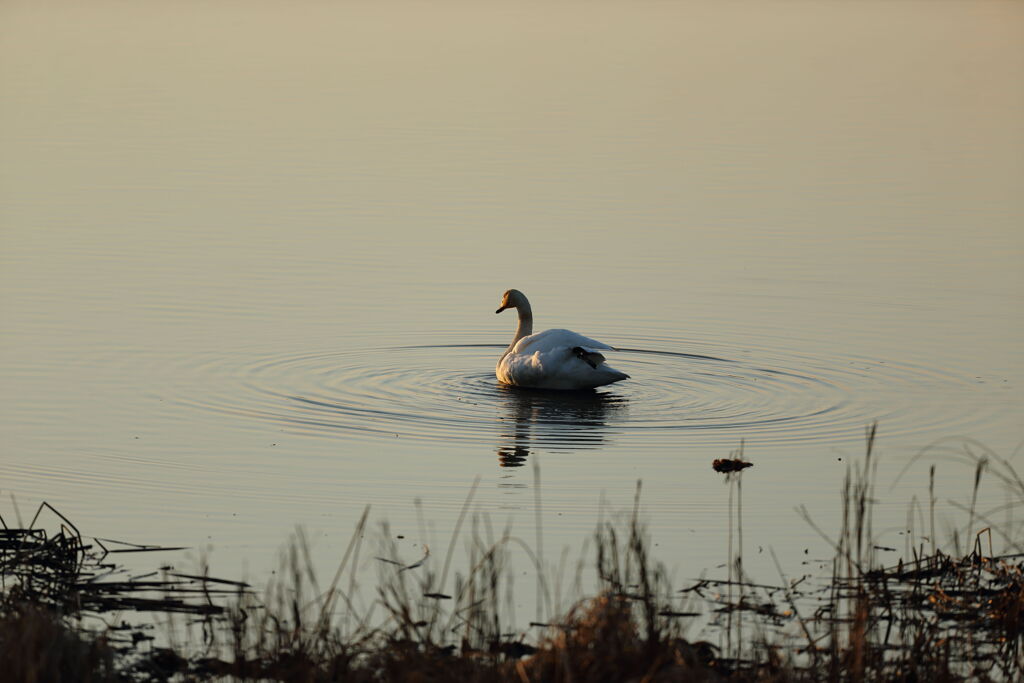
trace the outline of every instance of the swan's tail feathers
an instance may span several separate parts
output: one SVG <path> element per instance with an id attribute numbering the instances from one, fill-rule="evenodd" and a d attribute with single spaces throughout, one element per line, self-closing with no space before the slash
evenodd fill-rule
<path id="1" fill-rule="evenodd" d="M 579 358 L 595 369 L 602 363 L 605 361 L 605 357 L 599 353 L 594 351 L 590 351 L 578 346 L 572 349 L 572 352 Z"/>
<path id="2" fill-rule="evenodd" d="M 605 365 L 604 364 L 600 369 L 601 382 L 596 386 L 601 386 L 621 381 L 631 377 L 627 374 Z"/>

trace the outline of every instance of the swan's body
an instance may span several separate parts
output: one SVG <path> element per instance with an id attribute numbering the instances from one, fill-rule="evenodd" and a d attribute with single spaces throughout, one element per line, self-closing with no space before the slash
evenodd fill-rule
<path id="1" fill-rule="evenodd" d="M 496 377 L 503 383 L 516 386 L 549 389 L 577 390 L 594 388 L 625 379 L 629 376 L 605 364 L 605 359 L 599 350 L 615 350 L 610 346 L 566 329 L 552 329 L 532 334 L 533 316 L 529 302 L 519 290 L 508 290 L 503 296 L 501 305 L 496 313 L 512 307 L 518 310 L 519 320 L 513 340 L 496 365 Z"/>

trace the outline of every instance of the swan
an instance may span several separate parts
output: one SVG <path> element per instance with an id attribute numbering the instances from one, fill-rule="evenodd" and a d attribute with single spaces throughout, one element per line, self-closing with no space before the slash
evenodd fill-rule
<path id="1" fill-rule="evenodd" d="M 526 296 L 518 290 L 510 289 L 503 293 L 500 307 L 496 310 L 496 314 L 510 308 L 518 309 L 518 322 L 513 340 L 498 361 L 495 371 L 498 380 L 505 384 L 523 387 L 570 390 L 590 389 L 626 379 L 630 376 L 604 364 L 605 358 L 598 350 L 614 350 L 613 347 L 565 329 L 550 329 L 533 335 L 532 308 Z"/>

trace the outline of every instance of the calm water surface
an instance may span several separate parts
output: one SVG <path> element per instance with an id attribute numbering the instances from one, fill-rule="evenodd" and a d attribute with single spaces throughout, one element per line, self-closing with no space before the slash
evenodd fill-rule
<path id="1" fill-rule="evenodd" d="M 294 525 L 306 527 L 326 575 L 365 505 L 405 538 L 399 548 L 415 558 L 423 541 L 443 547 L 475 476 L 481 479 L 472 508 L 533 538 L 538 462 L 547 552 L 578 546 L 600 517 L 630 508 L 636 479 L 660 556 L 686 578 L 724 561 L 727 490 L 709 463 L 743 444 L 755 467 L 744 476 L 746 536 L 787 556 L 827 552 L 792 509 L 802 502 L 829 527 L 846 464 L 861 452 L 865 425 L 880 422 L 882 529 L 898 545 L 910 497 L 926 495 L 926 466 L 889 486 L 909 457 L 937 439 L 969 436 L 1009 457 L 1023 438 L 1024 88 L 1024 6 L 1018 3 L 409 3 L 6 3 L 0 11 L 0 315 L 0 486 L 26 510 L 47 499 L 92 535 L 211 549 L 219 571 L 264 576 Z M 497 386 L 492 367 L 512 335 L 513 315 L 494 316 L 500 293 L 513 286 L 530 295 L 539 328 L 567 327 L 621 348 L 609 361 L 633 378 L 590 395 L 554 396 Z M 949 463 L 940 466 L 940 498 L 967 497 L 970 471 Z"/>

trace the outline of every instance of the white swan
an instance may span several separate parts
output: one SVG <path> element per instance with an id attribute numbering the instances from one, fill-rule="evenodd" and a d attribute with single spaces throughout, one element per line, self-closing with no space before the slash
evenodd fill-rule
<path id="1" fill-rule="evenodd" d="M 610 346 L 565 329 L 552 329 L 532 335 L 533 319 L 531 306 L 525 294 L 511 288 L 504 293 L 497 314 L 508 308 L 518 308 L 518 324 L 512 342 L 498 361 L 495 372 L 499 381 L 505 384 L 524 387 L 571 390 L 588 389 L 627 379 L 629 376 L 606 365 L 604 356 L 597 350 L 615 350 Z"/>

